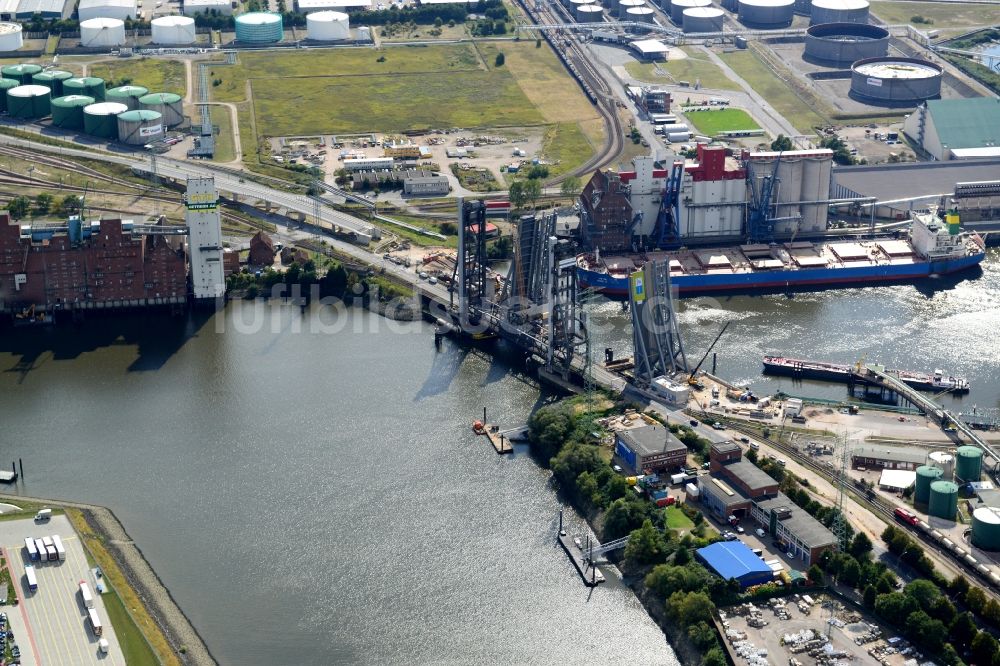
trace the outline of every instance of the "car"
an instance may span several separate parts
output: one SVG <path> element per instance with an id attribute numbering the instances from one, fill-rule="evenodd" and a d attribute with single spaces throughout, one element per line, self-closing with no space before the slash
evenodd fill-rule
<path id="1" fill-rule="evenodd" d="M 741 526 L 737 526 L 736 530 L 738 534 L 742 535 L 745 534 L 745 529 Z"/>
<path id="2" fill-rule="evenodd" d="M 432 285 L 436 284 L 438 283 L 438 279 L 434 276 L 430 276 L 428 279 L 428 283 Z"/>
<path id="3" fill-rule="evenodd" d="M 732 532 L 727 531 L 722 534 L 723 539 L 727 541 L 733 541 L 737 540 L 737 535 Z"/>
<path id="4" fill-rule="evenodd" d="M 748 437 L 744 436 L 743 436 L 738 439 L 743 443 L 748 444 L 750 444 L 750 440 Z"/>
<path id="5" fill-rule="evenodd" d="M 785 467 L 787 463 L 788 462 L 783 459 L 779 459 L 777 462 L 779 466 Z"/>
<path id="6" fill-rule="evenodd" d="M 19 647 L 15 644 L 11 646 L 11 653 L 12 655 L 15 659 L 20 658 L 21 655 Z"/>
<path id="7" fill-rule="evenodd" d="M 623 470 L 623 468 L 619 465 L 615 464 L 617 465 L 613 465 L 613 470 L 617 473 L 621 473 Z"/>
<path id="8" fill-rule="evenodd" d="M 421 279 L 426 279 L 428 278 L 428 274 L 425 272 L 422 271 L 418 273 L 418 277 Z"/>
<path id="9" fill-rule="evenodd" d="M 748 446 L 753 450 L 759 450 L 760 447 L 758 443 L 752 442 Z"/>
<path id="10" fill-rule="evenodd" d="M 755 531 L 756 536 L 759 538 L 763 538 L 765 537 L 765 533 L 763 529 L 759 528 L 758 527 Z"/>
<path id="11" fill-rule="evenodd" d="M 699 425 L 699 421 L 695 420 L 696 419 L 692 419 L 688 422 L 691 426 L 692 427 L 696 427 Z"/>
<path id="12" fill-rule="evenodd" d="M 718 422 L 714 422 L 711 426 L 713 429 L 718 430 L 725 430 L 725 426 L 722 423 Z"/>

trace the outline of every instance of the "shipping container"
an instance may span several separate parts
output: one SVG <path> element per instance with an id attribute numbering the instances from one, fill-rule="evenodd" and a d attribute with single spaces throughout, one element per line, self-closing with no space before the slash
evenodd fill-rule
<path id="1" fill-rule="evenodd" d="M 84 581 L 80 581 L 79 586 L 81 599 L 85 607 L 89 609 L 94 607 L 94 603 L 93 597 L 88 584 Z"/>
<path id="2" fill-rule="evenodd" d="M 689 499 L 690 498 L 695 498 L 699 497 L 700 491 L 696 485 L 692 483 L 688 483 L 685 487 L 685 491 Z"/>
<path id="3" fill-rule="evenodd" d="M 89 607 L 88 612 L 89 621 L 93 632 L 95 636 L 101 636 L 103 633 L 103 627 L 97 613 L 96 609 Z"/>
<path id="4" fill-rule="evenodd" d="M 59 560 L 63 562 L 66 558 L 66 552 L 59 535 L 52 535 L 53 542 Z"/>
<path id="5" fill-rule="evenodd" d="M 48 557 L 48 561 L 53 562 L 58 561 L 59 557 L 54 545 L 49 545 L 51 546 L 46 546 L 46 549 Z"/>
<path id="6" fill-rule="evenodd" d="M 40 561 L 47 561 L 48 559 L 47 553 L 45 545 L 41 539 L 35 539 L 35 545 L 38 552 Z"/>
<path id="7" fill-rule="evenodd" d="M 24 538 L 25 543 L 25 547 L 29 557 L 29 561 L 37 561 L 39 558 L 39 554 L 33 539 L 29 537 Z"/>
<path id="8" fill-rule="evenodd" d="M 37 591 L 38 587 L 37 580 L 34 567 L 31 565 L 25 565 L 25 574 L 29 590 L 32 591 Z"/>
<path id="9" fill-rule="evenodd" d="M 675 474 L 671 475 L 671 484 L 675 485 L 683 483 L 687 480 L 687 475 L 682 473 L 678 473 L 680 474 Z"/>

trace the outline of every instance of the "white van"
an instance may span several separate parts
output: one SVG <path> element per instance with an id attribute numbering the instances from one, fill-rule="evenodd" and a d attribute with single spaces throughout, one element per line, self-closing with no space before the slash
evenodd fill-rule
<path id="1" fill-rule="evenodd" d="M 764 538 L 766 534 L 764 530 L 760 528 L 755 529 L 755 534 L 760 538 Z"/>
<path id="2" fill-rule="evenodd" d="M 36 522 L 44 522 L 50 520 L 52 515 L 52 509 L 47 508 L 39 510 L 36 514 L 35 519 Z"/>

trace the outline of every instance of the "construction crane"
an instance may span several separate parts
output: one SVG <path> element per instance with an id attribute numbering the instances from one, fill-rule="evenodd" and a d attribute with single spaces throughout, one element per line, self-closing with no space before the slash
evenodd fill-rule
<path id="1" fill-rule="evenodd" d="M 703 388 L 703 386 L 697 378 L 697 374 L 701 366 L 707 358 L 709 354 L 730 325 L 732 321 L 727 321 L 710 345 L 708 347 L 705 353 L 691 372 L 687 381 L 689 385 Z"/>

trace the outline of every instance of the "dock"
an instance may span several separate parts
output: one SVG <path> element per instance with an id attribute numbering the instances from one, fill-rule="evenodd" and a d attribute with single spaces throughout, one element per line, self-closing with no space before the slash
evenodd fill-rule
<path id="1" fill-rule="evenodd" d="M 508 454 L 513 453 L 513 448 L 512 444 L 500 430 L 498 426 L 490 424 L 486 424 L 483 433 L 491 443 L 497 454 Z"/>
<path id="2" fill-rule="evenodd" d="M 0 470 L 0 483 L 13 483 L 17 481 L 18 475 L 16 471 Z"/>
<path id="3" fill-rule="evenodd" d="M 589 561 L 581 548 L 577 543 L 577 539 L 572 538 L 561 531 L 557 538 L 558 541 L 571 560 L 586 586 L 591 587 L 595 587 L 605 581 L 605 577 L 596 566 Z"/>

